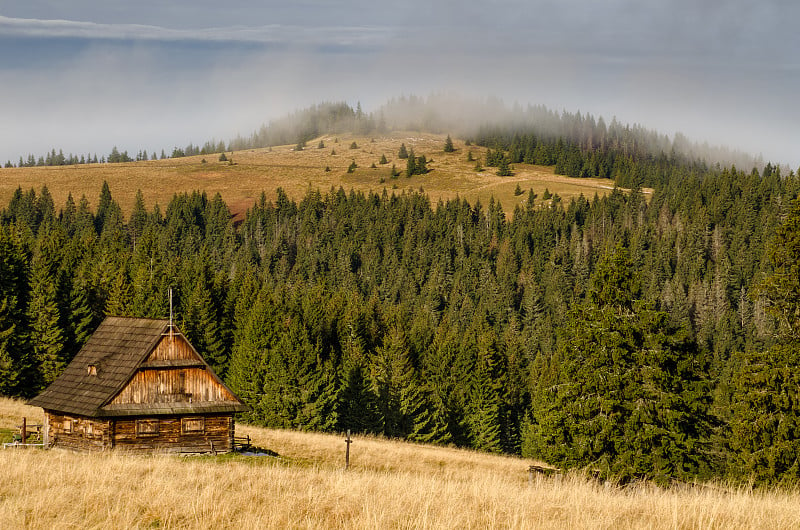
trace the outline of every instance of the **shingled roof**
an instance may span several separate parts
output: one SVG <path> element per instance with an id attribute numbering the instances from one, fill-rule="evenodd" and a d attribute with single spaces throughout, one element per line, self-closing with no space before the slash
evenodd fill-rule
<path id="1" fill-rule="evenodd" d="M 118 317 L 107 317 L 100 325 L 60 376 L 43 392 L 28 402 L 31 405 L 54 411 L 91 417 L 116 415 L 113 407 L 103 408 L 131 379 L 168 330 L 171 322 L 164 320 Z M 227 413 L 248 409 L 239 402 L 210 405 L 215 409 L 224 408 Z M 198 404 L 180 407 L 183 413 L 200 412 L 213 412 Z M 136 410 L 118 411 L 120 416 L 142 411 L 140 405 Z M 90 365 L 96 367 L 96 375 L 90 375 L 87 369 Z M 151 413 L 169 413 L 171 410 L 152 410 Z M 206 363 L 202 361 L 206 368 L 213 373 Z"/>

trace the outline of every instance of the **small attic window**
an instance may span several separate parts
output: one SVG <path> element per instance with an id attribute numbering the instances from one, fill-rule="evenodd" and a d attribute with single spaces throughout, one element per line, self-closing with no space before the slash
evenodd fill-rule
<path id="1" fill-rule="evenodd" d="M 93 364 L 89 364 L 88 366 L 87 364 L 87 375 L 92 376 L 97 376 L 97 365 Z"/>

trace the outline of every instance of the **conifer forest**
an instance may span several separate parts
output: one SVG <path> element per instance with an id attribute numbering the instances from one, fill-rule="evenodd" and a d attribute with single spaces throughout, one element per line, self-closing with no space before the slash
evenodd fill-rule
<path id="1" fill-rule="evenodd" d="M 619 134 L 594 123 L 570 130 L 570 121 L 558 134 L 542 135 L 532 128 L 484 128 L 470 140 L 491 150 L 483 164 L 500 167 L 521 163 L 553 165 L 561 175 L 606 177 L 619 187 L 605 196 L 545 201 L 524 189 L 530 199 L 510 213 L 493 201 L 483 204 L 456 199 L 433 204 L 425 194 L 312 189 L 298 202 L 279 191 L 274 202 L 262 197 L 236 225 L 224 200 L 203 193 L 177 194 L 167 205 L 146 205 L 141 195 L 126 217 L 106 185 L 92 209 L 84 196 L 55 205 L 47 189 L 19 190 L 0 212 L 0 394 L 32 397 L 54 380 L 106 314 L 162 318 L 169 314 L 168 291 L 173 288 L 175 322 L 228 385 L 253 408 L 241 420 L 267 426 L 335 432 L 350 431 L 534 457 L 562 468 L 583 468 L 622 481 L 646 478 L 660 483 L 718 478 L 769 485 L 800 479 L 800 186 L 797 174 L 770 164 L 745 170 L 680 155 L 655 136 L 628 129 Z"/>

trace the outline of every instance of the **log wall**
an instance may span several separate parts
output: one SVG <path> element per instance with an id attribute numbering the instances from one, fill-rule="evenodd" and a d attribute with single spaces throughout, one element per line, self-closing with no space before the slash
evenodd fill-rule
<path id="1" fill-rule="evenodd" d="M 231 414 L 149 417 L 114 419 L 97 419 L 59 414 L 47 411 L 45 414 L 50 446 L 82 451 L 97 451 L 113 449 L 129 452 L 150 453 L 154 452 L 169 453 L 223 453 L 232 451 L 234 447 L 234 420 Z M 65 428 L 66 422 L 70 422 L 69 428 Z"/>
<path id="2" fill-rule="evenodd" d="M 112 432 L 113 428 L 111 420 L 94 419 L 81 416 L 67 415 L 45 411 L 46 437 L 50 446 L 66 448 L 76 450 L 102 450 L 111 448 L 112 442 Z"/>
<path id="3" fill-rule="evenodd" d="M 117 450 L 136 452 L 166 452 L 189 453 L 228 452 L 233 451 L 234 424 L 232 415 L 178 416 L 171 416 L 132 418 L 119 419 L 115 421 L 113 444 Z M 203 432 L 184 432 L 184 428 L 197 429 L 199 418 L 202 418 Z M 137 422 L 147 422 L 146 429 L 137 429 Z M 150 422 L 157 422 L 157 434 L 151 433 L 155 424 Z M 182 418 L 190 420 L 182 428 Z"/>

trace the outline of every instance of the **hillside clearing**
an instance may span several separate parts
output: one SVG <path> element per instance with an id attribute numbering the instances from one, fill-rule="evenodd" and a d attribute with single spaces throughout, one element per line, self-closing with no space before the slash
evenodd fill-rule
<path id="1" fill-rule="evenodd" d="M 94 209 L 104 181 L 108 182 L 113 197 L 121 206 L 126 215 L 131 211 L 137 190 L 141 190 L 148 209 L 157 203 L 164 207 L 175 193 L 201 190 L 212 196 L 219 192 L 234 213 L 241 213 L 254 203 L 263 191 L 269 199 L 274 199 L 280 186 L 291 199 L 299 200 L 311 189 L 318 189 L 324 193 L 332 187 L 364 191 L 399 193 L 423 189 L 434 202 L 462 197 L 473 203 L 479 199 L 486 206 L 492 196 L 501 203 L 508 214 L 512 213 L 515 205 L 527 200 L 529 188 L 536 193 L 540 203 L 545 189 L 568 200 L 581 194 L 591 199 L 595 194 L 604 195 L 614 188 L 613 182 L 605 179 L 578 179 L 555 175 L 552 167 L 515 164 L 513 177 L 498 177 L 494 168 L 486 168 L 480 173 L 475 172 L 475 162 L 467 161 L 468 151 L 472 151 L 475 158 L 483 158 L 487 150 L 455 140 L 456 152 L 443 153 L 444 135 L 398 133 L 383 137 L 326 136 L 311 141 L 304 151 L 294 151 L 295 145 L 233 152 L 226 155 L 234 163 L 220 162 L 218 153 L 164 160 L 109 164 L 0 169 L 0 204 L 7 205 L 18 186 L 24 191 L 34 188 L 38 193 L 45 184 L 53 197 L 57 210 L 63 207 L 70 192 L 77 202 L 84 194 Z M 428 158 L 429 173 L 408 178 L 403 174 L 395 178 L 391 176 L 392 164 L 404 174 L 407 161 L 396 158 L 401 144 Z M 354 160 L 359 167 L 350 174 L 346 169 Z M 513 193 L 518 185 L 524 193 L 518 196 Z M 386 155 L 387 164 L 380 164 L 381 155 Z M 352 142 L 356 142 L 358 148 L 350 149 Z M 326 147 L 317 148 L 321 140 Z"/>
<path id="2" fill-rule="evenodd" d="M 644 485 L 622 489 L 571 475 L 561 479 L 538 479 L 528 483 L 526 469 L 530 461 L 455 449 L 425 446 L 355 436 L 351 471 L 342 471 L 344 442 L 341 436 L 264 429 L 239 425 L 239 433 L 249 433 L 256 444 L 279 453 L 279 457 L 222 456 L 197 458 L 124 456 L 116 453 L 80 454 L 57 450 L 2 450 L 0 458 L 0 527 L 7 528 L 492 528 L 796 528 L 800 523 L 800 491 L 759 492 L 711 486 L 666 490 Z M 0 398 L 0 425 L 18 425 L 21 413 L 36 422 L 42 411 L 5 398 Z"/>

